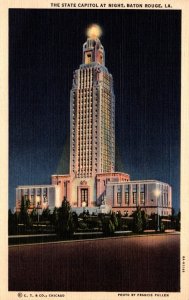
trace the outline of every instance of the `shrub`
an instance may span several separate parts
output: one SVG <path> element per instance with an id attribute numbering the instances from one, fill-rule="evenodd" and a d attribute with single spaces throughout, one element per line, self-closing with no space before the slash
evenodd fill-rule
<path id="1" fill-rule="evenodd" d="M 105 236 L 109 236 L 113 235 L 115 231 L 115 227 L 113 223 L 110 219 L 109 217 L 108 219 L 104 219 L 102 223 L 102 230 Z"/>
<path id="2" fill-rule="evenodd" d="M 142 215 L 140 207 L 137 207 L 137 209 L 133 214 L 133 232 L 137 233 L 141 233 L 143 230 L 143 224 Z"/>
<path id="3" fill-rule="evenodd" d="M 164 232 L 165 230 L 165 224 L 164 226 L 163 222 L 161 222 L 160 227 L 160 232 Z"/>
<path id="4" fill-rule="evenodd" d="M 56 230 L 57 234 L 61 236 L 68 237 L 72 236 L 74 231 L 74 227 L 72 214 L 71 211 L 71 207 L 69 203 L 65 197 L 64 198 L 64 199 L 60 208 L 59 207 L 57 211 L 57 215 Z"/>

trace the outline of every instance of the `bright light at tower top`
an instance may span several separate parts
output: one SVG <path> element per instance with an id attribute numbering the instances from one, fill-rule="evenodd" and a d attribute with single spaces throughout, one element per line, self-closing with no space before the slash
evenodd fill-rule
<path id="1" fill-rule="evenodd" d="M 101 27 L 97 24 L 92 24 L 87 28 L 86 33 L 87 37 L 90 38 L 98 38 L 102 35 L 102 31 Z"/>

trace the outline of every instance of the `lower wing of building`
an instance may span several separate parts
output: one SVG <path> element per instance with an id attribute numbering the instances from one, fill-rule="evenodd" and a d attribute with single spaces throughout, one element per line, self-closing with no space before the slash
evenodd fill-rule
<path id="1" fill-rule="evenodd" d="M 112 211 L 119 211 L 122 213 L 132 214 L 137 208 L 139 206 L 149 215 L 154 213 L 163 216 L 171 215 L 172 211 L 172 190 L 170 185 L 156 180 L 141 180 L 131 181 L 128 174 L 120 172 L 99 173 L 93 178 L 73 178 L 69 175 L 52 175 L 52 185 L 42 185 L 20 186 L 16 188 L 16 211 L 20 210 L 22 200 L 26 201 L 29 200 L 29 211 L 31 211 L 35 208 L 42 210 L 48 207 L 51 211 L 56 207 L 60 207 L 64 196 L 70 202 L 72 209 L 79 213 L 84 207 L 91 212 L 97 212 L 101 206 L 105 203 L 110 207 Z"/>

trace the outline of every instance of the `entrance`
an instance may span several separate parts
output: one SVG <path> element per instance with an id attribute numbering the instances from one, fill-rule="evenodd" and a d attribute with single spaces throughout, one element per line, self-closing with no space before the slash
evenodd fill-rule
<path id="1" fill-rule="evenodd" d="M 81 188 L 81 205 L 84 201 L 86 204 L 87 207 L 88 205 L 88 189 L 86 188 Z"/>

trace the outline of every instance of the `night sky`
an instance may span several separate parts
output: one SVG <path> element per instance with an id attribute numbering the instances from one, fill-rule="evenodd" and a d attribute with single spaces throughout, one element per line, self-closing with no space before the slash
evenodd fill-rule
<path id="1" fill-rule="evenodd" d="M 73 72 L 82 63 L 82 46 L 86 39 L 85 32 L 86 27 L 92 23 L 98 23 L 103 29 L 101 40 L 106 52 L 106 66 L 113 76 L 116 102 L 116 171 L 123 171 L 129 173 L 132 179 L 156 179 L 170 184 L 173 189 L 173 206 L 177 211 L 180 206 L 180 95 L 181 11 L 143 10 L 61 10 L 15 9 L 9 11 L 9 206 L 13 209 L 15 205 L 15 189 L 17 185 L 36 184 L 49 184 L 51 175 L 57 173 L 68 173 L 69 157 L 69 106 Z"/>

